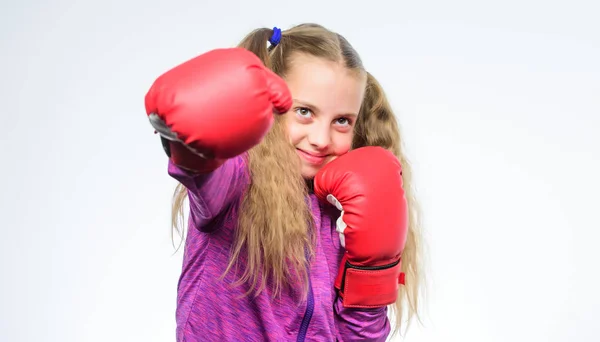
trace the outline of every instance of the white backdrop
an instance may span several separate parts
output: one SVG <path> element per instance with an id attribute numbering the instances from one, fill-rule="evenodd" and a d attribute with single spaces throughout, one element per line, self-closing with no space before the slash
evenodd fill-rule
<path id="1" fill-rule="evenodd" d="M 600 7 L 596 1 L 475 0 L 375 1 L 368 7 L 365 1 L 156 1 L 146 0 L 63 1 L 4 0 L 0 8 L 0 102 L 2 119 L 0 324 L 0 341 L 174 341 L 176 287 L 181 264 L 182 251 L 174 255 L 169 232 L 170 201 L 175 182 L 168 177 L 162 148 L 145 117 L 143 99 L 154 78 L 167 69 L 208 49 L 233 45 L 255 27 L 287 27 L 302 22 L 317 22 L 343 33 L 360 52 L 368 69 L 382 82 L 400 119 L 409 155 L 414 164 L 419 197 L 424 208 L 429 258 L 429 288 L 423 325 L 413 325 L 406 341 L 598 341 L 600 337 L 599 220 L 600 166 L 600 25 L 597 19 Z"/>

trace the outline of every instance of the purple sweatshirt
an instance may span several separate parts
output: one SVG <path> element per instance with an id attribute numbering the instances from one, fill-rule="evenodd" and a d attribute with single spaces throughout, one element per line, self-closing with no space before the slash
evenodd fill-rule
<path id="1" fill-rule="evenodd" d="M 302 302 L 298 293 L 284 289 L 276 299 L 268 288 L 255 298 L 253 295 L 242 297 L 247 286 L 230 286 L 238 279 L 232 271 L 222 280 L 220 278 L 227 266 L 238 217 L 241 196 L 249 181 L 245 158 L 240 156 L 229 160 L 214 172 L 204 175 L 192 175 L 170 163 L 168 173 L 188 189 L 190 209 L 188 233 L 185 245 L 182 273 L 179 279 L 176 316 L 177 328 L 177 341 L 278 341 L 385 341 L 390 331 L 390 326 L 387 316 L 387 308 L 363 309 L 344 308 L 335 294 L 334 284 L 343 252 L 335 225 L 339 212 L 334 207 L 321 204 L 312 193 L 309 198 L 314 220 L 319 230 L 314 257 L 309 270 L 310 285 L 308 298 Z"/>

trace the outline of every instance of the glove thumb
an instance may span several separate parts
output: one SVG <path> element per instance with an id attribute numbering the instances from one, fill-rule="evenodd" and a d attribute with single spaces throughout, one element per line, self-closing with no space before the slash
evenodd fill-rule
<path id="1" fill-rule="evenodd" d="M 265 71 L 267 80 L 267 87 L 270 94 L 270 99 L 274 107 L 274 111 L 278 114 L 284 114 L 289 111 L 292 105 L 292 98 L 291 93 L 285 81 L 269 69 L 265 67 Z"/>

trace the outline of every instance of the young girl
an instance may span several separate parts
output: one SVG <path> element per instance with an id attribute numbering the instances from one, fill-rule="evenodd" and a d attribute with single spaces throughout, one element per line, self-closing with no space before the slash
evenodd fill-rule
<path id="1" fill-rule="evenodd" d="M 385 341 L 392 329 L 387 308 L 392 303 L 396 332 L 404 316 L 410 320 L 417 312 L 421 273 L 420 262 L 420 236 L 416 202 L 411 187 L 411 169 L 402 151 L 399 130 L 393 113 L 379 84 L 364 68 L 359 56 L 345 38 L 316 24 L 302 24 L 283 32 L 278 29 L 258 29 L 248 35 L 237 48 L 213 50 L 173 68 L 157 79 L 146 96 L 146 110 L 169 158 L 168 173 L 180 182 L 175 193 L 173 205 L 173 224 L 177 231 L 184 201 L 188 197 L 190 210 L 182 273 L 178 282 L 177 313 L 177 341 Z"/>

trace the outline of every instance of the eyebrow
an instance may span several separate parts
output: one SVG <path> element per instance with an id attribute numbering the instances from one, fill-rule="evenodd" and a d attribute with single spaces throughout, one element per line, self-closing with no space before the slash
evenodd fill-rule
<path id="1" fill-rule="evenodd" d="M 293 101 L 296 102 L 301 105 L 309 108 L 314 110 L 315 111 L 320 111 L 318 107 L 305 101 L 298 99 L 294 98 Z"/>
<path id="2" fill-rule="evenodd" d="M 320 110 L 318 107 L 306 101 L 294 98 L 293 97 L 293 101 L 316 112 L 319 112 Z M 356 117 L 359 115 L 358 114 L 350 112 L 348 113 L 339 114 L 339 115 L 344 116 L 351 116 Z"/>

